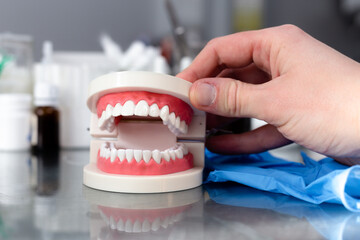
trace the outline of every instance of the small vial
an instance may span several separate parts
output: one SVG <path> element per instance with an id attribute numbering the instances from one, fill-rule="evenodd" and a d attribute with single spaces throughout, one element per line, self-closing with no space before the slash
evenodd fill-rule
<path id="1" fill-rule="evenodd" d="M 34 106 L 32 126 L 32 147 L 33 153 L 44 152 L 55 152 L 59 150 L 59 112 L 57 107 L 58 105 L 58 95 L 57 88 L 53 85 L 44 82 L 40 82 L 35 85 L 34 94 Z"/>

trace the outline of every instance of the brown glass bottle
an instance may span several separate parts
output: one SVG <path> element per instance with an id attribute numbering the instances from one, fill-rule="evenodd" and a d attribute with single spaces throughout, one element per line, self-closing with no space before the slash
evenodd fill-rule
<path id="1" fill-rule="evenodd" d="M 41 151 L 57 151 L 59 148 L 59 112 L 56 107 L 48 106 L 42 106 L 34 108 L 34 116 L 35 120 L 34 133 L 37 136 L 34 136 L 33 146 L 34 150 Z"/>
<path id="2" fill-rule="evenodd" d="M 35 107 L 33 112 L 33 116 L 32 127 L 33 128 L 31 141 L 33 153 L 44 152 L 55 152 L 59 151 L 59 112 L 57 108 L 57 89 L 53 85 L 42 83 L 40 83 L 35 86 L 34 96 L 35 100 L 34 103 Z"/>

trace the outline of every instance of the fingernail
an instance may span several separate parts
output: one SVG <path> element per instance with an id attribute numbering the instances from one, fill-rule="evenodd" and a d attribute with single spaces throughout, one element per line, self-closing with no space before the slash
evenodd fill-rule
<path id="1" fill-rule="evenodd" d="M 216 90 L 214 86 L 206 83 L 199 83 L 196 88 L 196 99 L 198 104 L 204 106 L 208 106 L 212 104 L 215 100 L 216 96 Z"/>

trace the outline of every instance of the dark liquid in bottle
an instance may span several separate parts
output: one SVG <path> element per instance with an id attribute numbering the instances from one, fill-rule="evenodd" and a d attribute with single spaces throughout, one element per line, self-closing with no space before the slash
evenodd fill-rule
<path id="1" fill-rule="evenodd" d="M 35 119 L 34 133 L 32 133 L 36 135 L 33 140 L 32 146 L 33 152 L 44 151 L 59 151 L 59 112 L 56 108 L 52 107 L 35 107 L 34 113 L 36 120 Z"/>

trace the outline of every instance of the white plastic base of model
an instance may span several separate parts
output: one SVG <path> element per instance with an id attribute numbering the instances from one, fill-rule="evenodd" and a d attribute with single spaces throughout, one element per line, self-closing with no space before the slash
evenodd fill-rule
<path id="1" fill-rule="evenodd" d="M 174 208 L 188 205 L 196 203 L 202 200 L 203 196 L 203 189 L 200 187 L 198 187 L 183 191 L 170 192 L 162 193 L 153 193 L 155 194 L 143 193 L 133 194 L 113 192 L 103 191 L 99 191 L 95 189 L 84 186 L 82 190 L 83 190 L 83 196 L 92 204 L 108 207 L 120 209 L 157 209 Z"/>
<path id="2" fill-rule="evenodd" d="M 202 183 L 202 172 L 203 168 L 197 167 L 184 171 L 172 174 L 149 176 L 141 176 L 123 175 L 104 173 L 98 169 L 95 163 L 87 164 L 84 169 L 83 181 L 86 186 L 97 189 L 106 191 L 115 192 L 138 193 L 150 193 L 171 192 L 194 188 L 200 186 Z"/>

